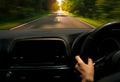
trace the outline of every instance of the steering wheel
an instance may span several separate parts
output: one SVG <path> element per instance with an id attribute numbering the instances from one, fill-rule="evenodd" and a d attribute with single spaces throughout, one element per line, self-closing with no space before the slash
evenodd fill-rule
<path id="1" fill-rule="evenodd" d="M 97 57 L 97 53 L 98 54 L 100 53 L 96 52 L 100 50 L 97 50 L 98 45 L 99 47 L 99 41 L 100 43 L 103 39 L 103 38 L 107 37 L 110 33 L 111 31 L 115 30 L 120 29 L 120 22 L 110 22 L 112 23 L 108 23 L 94 30 L 88 35 L 83 44 L 81 49 L 80 54 L 81 58 L 87 63 L 86 59 L 88 59 L 85 57 L 90 57 L 94 60 L 92 61 L 97 61 L 97 58 L 93 56 L 95 56 L 96 55 Z"/>
<path id="2" fill-rule="evenodd" d="M 104 67 L 105 65 L 103 65 L 103 62 L 105 62 L 107 69 L 106 67 L 107 71 L 109 66 L 108 65 L 108 64 L 110 65 L 112 64 L 109 64 L 110 62 L 114 63 L 112 62 L 117 62 L 120 58 L 120 51 L 119 51 L 120 49 L 117 43 L 114 39 L 109 39 L 108 36 L 110 36 L 110 35 L 113 30 L 117 30 L 119 29 L 120 31 L 120 22 L 111 22 L 106 24 L 102 26 L 101 26 L 98 28 L 92 31 L 87 37 L 83 43 L 82 48 L 81 46 L 80 56 L 86 64 L 87 62 L 88 57 L 92 58 L 95 65 L 95 70 L 97 66 L 97 68 L 100 68 L 101 63 Z M 109 52 L 110 53 L 105 53 L 106 52 L 104 49 L 104 53 L 102 53 L 101 52 L 98 47 L 100 47 L 102 42 L 103 46 L 104 45 L 108 44 L 106 50 L 107 48 Z M 115 49 L 113 50 L 109 49 L 111 50 L 108 49 L 111 47 L 111 45 L 115 47 Z M 107 40 L 105 39 L 107 36 Z M 113 60 L 118 59 L 115 61 Z M 105 70 L 106 69 L 102 70 L 105 71 Z M 110 70 L 109 72 L 111 72 Z"/>

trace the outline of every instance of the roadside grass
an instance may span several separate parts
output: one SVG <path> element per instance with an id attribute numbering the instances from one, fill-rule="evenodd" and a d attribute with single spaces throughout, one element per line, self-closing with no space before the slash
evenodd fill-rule
<path id="1" fill-rule="evenodd" d="M 104 23 L 99 21 L 87 18 L 82 17 L 78 17 L 79 19 L 90 24 L 91 25 L 95 26 L 93 27 L 98 27 L 104 24 Z"/>
<path id="2" fill-rule="evenodd" d="M 28 18 L 22 19 L 13 20 L 15 19 L 11 20 L 7 21 L 9 22 L 4 22 L 0 23 L 0 30 L 7 30 L 19 25 L 25 23 L 39 18 L 47 15 L 52 13 L 52 11 L 47 11 L 49 12 L 40 13 L 42 14 L 37 14 L 34 16 Z"/>
<path id="3" fill-rule="evenodd" d="M 74 13 L 65 12 L 66 14 L 70 14 L 69 15 L 74 17 L 78 19 L 91 25 L 95 27 L 98 27 L 106 23 L 104 20 L 99 21 L 99 20 L 92 19 L 83 17 L 78 15 L 72 14 Z"/>
<path id="4" fill-rule="evenodd" d="M 6 30 L 16 26 L 22 23 L 22 22 L 15 21 L 13 22 L 9 22 L 0 24 L 0 30 Z"/>

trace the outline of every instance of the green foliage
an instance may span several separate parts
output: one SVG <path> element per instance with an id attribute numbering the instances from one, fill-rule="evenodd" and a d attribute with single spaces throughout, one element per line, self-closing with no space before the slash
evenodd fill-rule
<path id="1" fill-rule="evenodd" d="M 9 17 L 8 21 L 1 23 L 0 24 L 0 29 L 7 30 L 14 27 L 27 22 L 34 20 L 47 15 L 53 12 L 49 11 L 46 11 L 40 14 L 35 14 L 32 16 L 28 18 L 22 19 L 15 19 L 10 21 L 11 18 Z"/>
<path id="2" fill-rule="evenodd" d="M 109 22 L 110 21 L 116 21 L 116 20 L 120 21 L 120 15 L 119 17 L 120 13 L 120 0 L 64 0 L 63 7 L 62 5 L 63 10 L 70 12 L 71 12 L 80 16 L 90 18 L 95 19 L 99 20 L 98 19 L 102 21 L 105 20 Z"/>
<path id="3" fill-rule="evenodd" d="M 49 4 L 52 4 L 54 3 L 52 2 L 53 0 L 0 0 L 0 20 L 1 18 L 0 23 L 14 20 L 19 19 L 23 19 L 33 16 L 33 15 L 38 13 L 40 14 L 45 11 L 48 11 L 49 9 L 47 5 L 48 5 L 48 3 L 49 2 L 50 2 Z M 53 1 L 55 2 L 57 1 L 55 0 Z M 56 3 L 55 7 L 57 5 Z"/>
<path id="4" fill-rule="evenodd" d="M 62 7 L 64 11 L 65 10 L 71 12 L 75 12 L 73 13 L 77 14 L 87 17 L 93 17 L 93 12 L 95 8 L 95 0 L 65 0 L 65 2 L 64 2 Z"/>

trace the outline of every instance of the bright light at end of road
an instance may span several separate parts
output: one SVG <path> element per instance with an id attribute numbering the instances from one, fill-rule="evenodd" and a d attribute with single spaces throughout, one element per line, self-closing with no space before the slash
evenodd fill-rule
<path id="1" fill-rule="evenodd" d="M 62 11 L 62 6 L 61 8 L 62 2 L 65 0 L 57 0 L 59 7 L 59 11 Z"/>
<path id="2" fill-rule="evenodd" d="M 59 6 L 61 6 L 63 0 L 57 0 Z"/>

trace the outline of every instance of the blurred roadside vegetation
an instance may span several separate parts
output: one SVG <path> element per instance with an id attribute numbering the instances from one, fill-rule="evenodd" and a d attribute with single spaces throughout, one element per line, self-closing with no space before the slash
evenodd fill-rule
<path id="1" fill-rule="evenodd" d="M 81 19 L 85 20 L 89 22 L 89 19 L 100 22 L 102 24 L 109 22 L 118 21 L 120 21 L 120 15 L 119 17 L 120 13 L 120 0 L 63 0 L 62 8 L 63 10 L 73 14 L 76 16 L 81 17 Z"/>
<path id="2" fill-rule="evenodd" d="M 50 13 L 59 9 L 59 6 L 57 0 L 0 0 L 0 29 L 6 29 L 11 28 L 20 24 L 26 22 L 36 19 L 42 16 L 44 16 Z M 120 0 L 62 0 L 62 10 L 66 11 L 70 13 L 74 14 L 74 16 L 78 17 L 82 20 L 86 22 L 87 20 L 87 22 L 96 26 L 109 22 L 116 21 L 120 21 Z"/>
<path id="3" fill-rule="evenodd" d="M 47 15 L 52 13 L 54 11 L 46 11 L 42 12 L 38 14 L 32 15 L 33 16 L 22 18 L 24 19 L 18 18 L 16 18 L 6 17 L 10 19 L 5 20 L 2 22 L 1 22 L 0 26 L 0 30 L 7 30 L 22 24 L 27 22 L 32 21 L 44 16 L 48 16 Z"/>
<path id="4" fill-rule="evenodd" d="M 57 4 L 56 0 L 0 0 L 0 29 L 8 29 L 18 25 L 22 23 L 30 21 L 38 18 L 49 14 L 53 12 L 51 11 L 55 11 L 58 10 L 59 6 L 58 8 L 58 2 Z"/>

